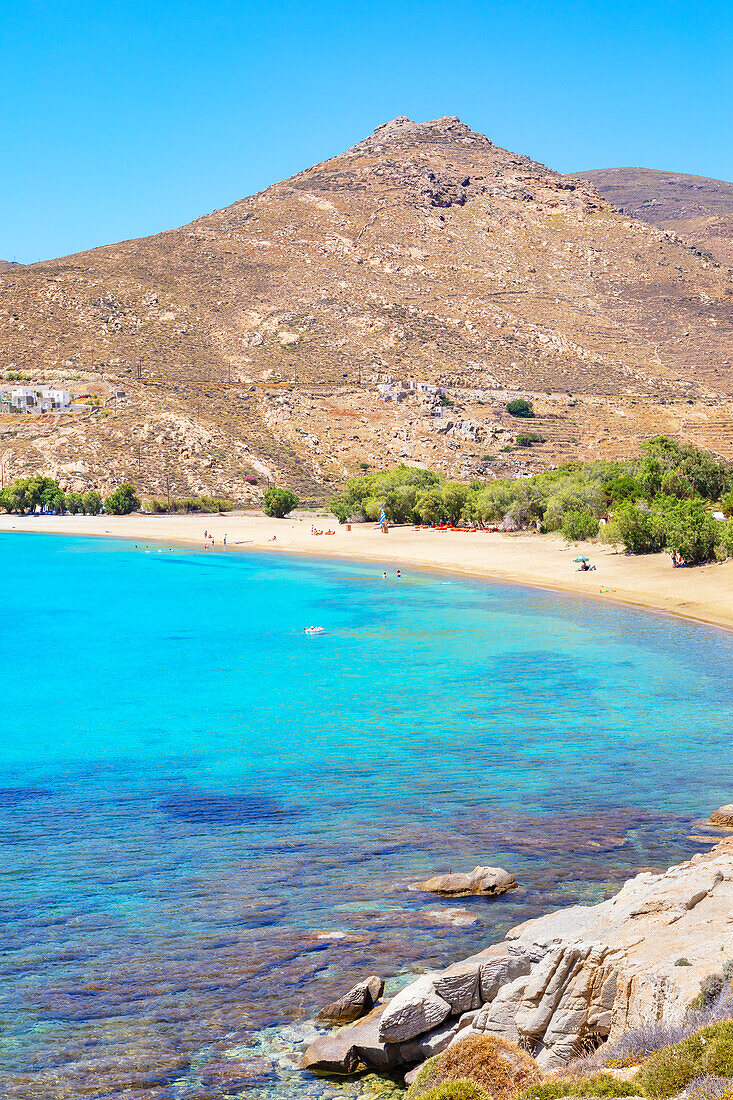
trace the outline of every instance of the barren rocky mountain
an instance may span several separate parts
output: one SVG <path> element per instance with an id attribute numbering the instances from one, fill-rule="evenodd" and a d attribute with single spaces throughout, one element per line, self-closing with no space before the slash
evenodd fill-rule
<path id="1" fill-rule="evenodd" d="M 8 261 L 0 259 L 0 271 L 7 270 L 11 270 L 22 265 L 16 263 L 12 261 Z"/>
<path id="2" fill-rule="evenodd" d="M 691 175 L 640 168 L 615 168 L 580 173 L 579 177 L 588 181 L 614 206 L 626 215 L 672 230 L 686 241 L 709 253 L 720 263 L 733 267 L 733 183 Z"/>
<path id="3" fill-rule="evenodd" d="M 52 420 L 6 416 L 0 425 L 0 456 L 7 477 L 42 468 L 75 489 L 131 477 L 144 493 L 218 491 L 245 501 L 260 492 L 244 479 L 275 478 L 316 500 L 360 463 L 422 462 L 460 477 L 493 471 L 526 472 L 572 457 L 633 455 L 640 440 L 660 432 L 684 437 L 733 457 L 731 348 L 733 344 L 733 275 L 670 232 L 621 215 L 586 181 L 566 178 L 527 158 L 507 151 L 452 117 L 421 124 L 398 117 L 344 153 L 180 229 L 0 273 L 0 365 L 11 371 L 98 395 L 102 406 Z M 528 428 L 505 414 L 505 401 L 518 394 L 531 397 L 539 417 L 530 425 L 546 442 L 513 450 L 517 433 Z"/>

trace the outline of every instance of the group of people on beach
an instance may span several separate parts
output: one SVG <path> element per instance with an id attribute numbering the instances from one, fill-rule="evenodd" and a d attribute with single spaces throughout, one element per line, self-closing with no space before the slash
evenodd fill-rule
<path id="1" fill-rule="evenodd" d="M 215 544 L 215 535 L 205 530 L 204 535 L 204 549 L 214 548 Z M 227 534 L 225 533 L 222 540 L 223 548 L 226 549 L 227 543 Z"/>

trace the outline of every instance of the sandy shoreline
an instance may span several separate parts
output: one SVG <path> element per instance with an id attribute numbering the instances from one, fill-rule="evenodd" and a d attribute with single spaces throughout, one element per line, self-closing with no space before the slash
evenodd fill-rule
<path id="1" fill-rule="evenodd" d="M 352 525 L 350 532 L 332 517 L 326 520 L 308 514 L 275 521 L 259 515 L 230 514 L 223 516 L 167 516 L 161 515 L 103 516 L 28 516 L 0 515 L 0 533 L 10 531 L 127 538 L 140 542 L 184 544 L 203 549 L 205 529 L 215 535 L 215 552 L 223 552 L 223 537 L 227 535 L 227 552 L 248 550 L 295 553 L 391 564 L 406 569 L 410 566 L 551 589 L 606 600 L 617 601 L 727 628 L 733 630 L 733 562 L 674 570 L 668 554 L 628 557 L 600 544 L 567 544 L 563 538 L 522 533 L 511 535 L 392 528 L 386 536 L 371 524 Z M 579 573 L 572 559 L 583 552 L 598 566 L 595 572 Z M 312 536 L 311 525 L 336 532 L 331 535 Z"/>

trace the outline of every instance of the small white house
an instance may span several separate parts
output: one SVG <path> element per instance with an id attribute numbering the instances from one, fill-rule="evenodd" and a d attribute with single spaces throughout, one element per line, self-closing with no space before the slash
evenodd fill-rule
<path id="1" fill-rule="evenodd" d="M 68 391 L 48 386 L 26 387 L 14 387 L 10 392 L 10 410 L 22 413 L 31 413 L 40 414 L 58 411 L 62 412 L 70 410 L 71 396 Z"/>

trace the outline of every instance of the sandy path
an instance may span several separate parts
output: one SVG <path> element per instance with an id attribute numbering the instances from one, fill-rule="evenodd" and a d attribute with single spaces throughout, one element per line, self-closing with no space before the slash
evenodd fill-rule
<path id="1" fill-rule="evenodd" d="M 28 531 L 78 535 L 123 537 L 141 542 L 186 543 L 202 548 L 205 529 L 214 534 L 216 551 L 223 552 L 223 536 L 227 535 L 227 550 L 261 550 L 358 559 L 394 564 L 406 569 L 414 566 L 498 579 L 634 604 L 733 629 L 733 561 L 694 568 L 672 569 L 669 554 L 629 557 L 597 544 L 568 544 L 560 537 L 523 534 L 510 535 L 392 528 L 387 535 L 381 534 L 373 524 L 353 525 L 350 531 L 335 521 L 307 514 L 276 521 L 256 514 L 231 514 L 224 516 L 109 516 L 23 517 L 0 514 L 0 531 Z M 572 558 L 584 552 L 597 564 L 597 570 L 586 574 L 578 572 Z M 319 528 L 336 530 L 334 535 L 312 536 L 311 524 Z"/>

